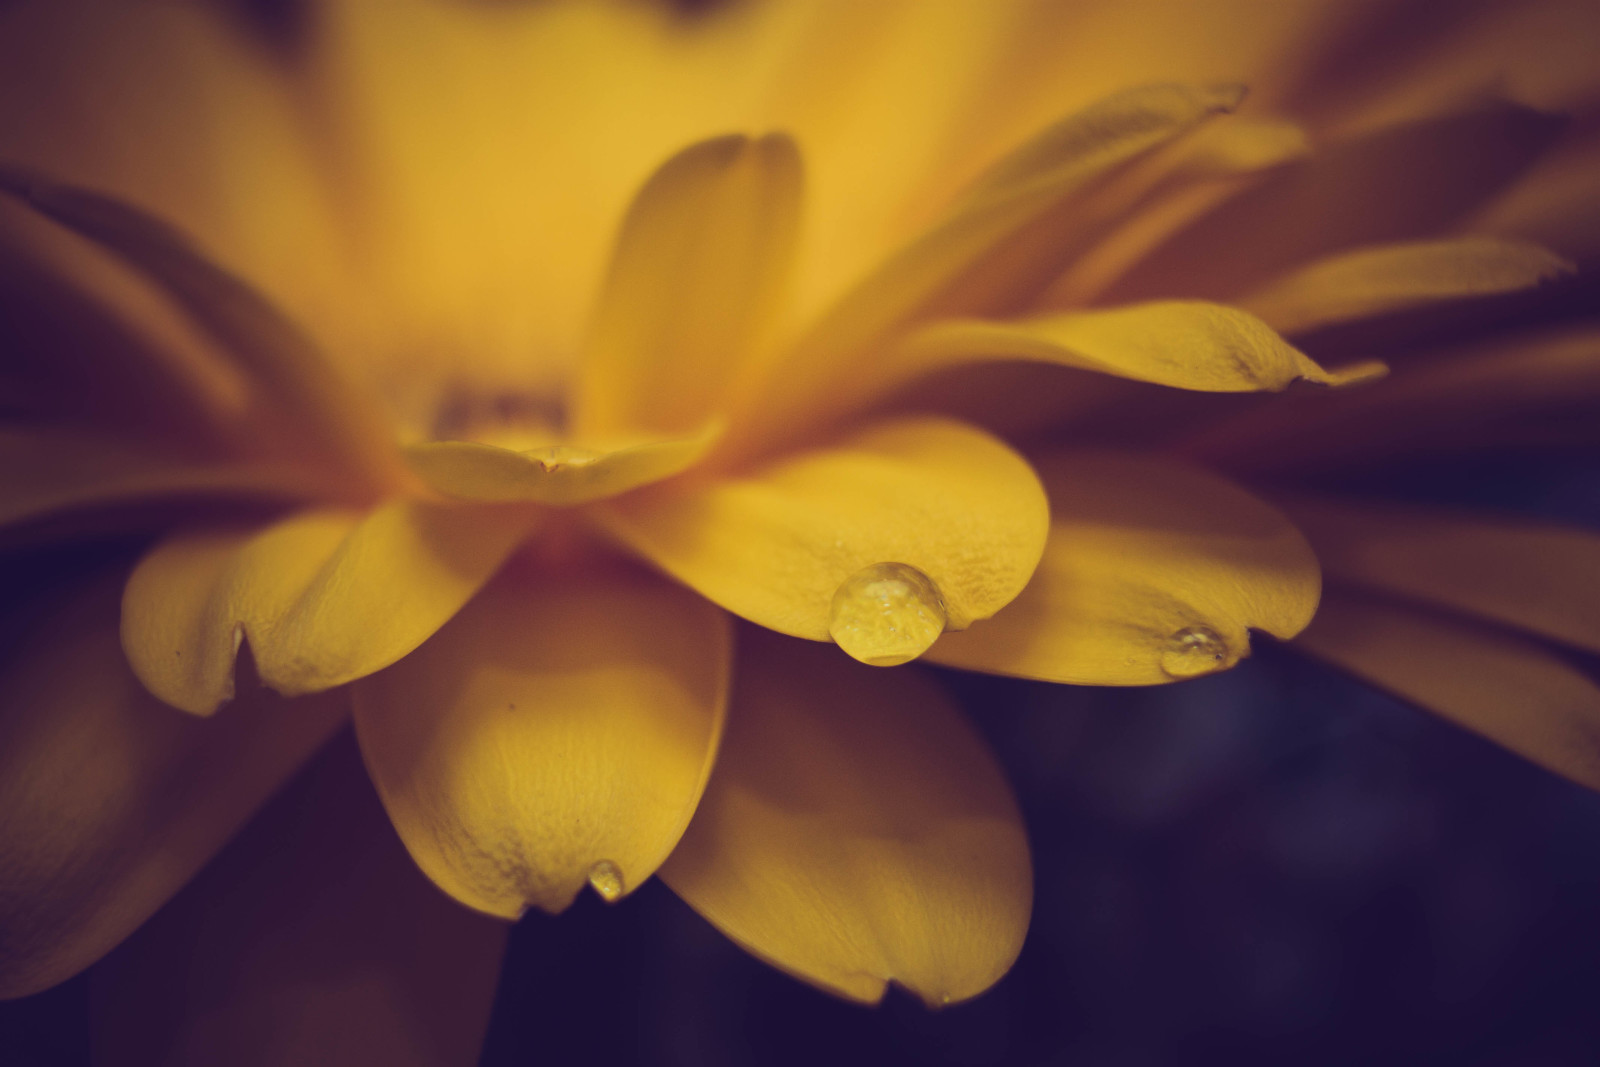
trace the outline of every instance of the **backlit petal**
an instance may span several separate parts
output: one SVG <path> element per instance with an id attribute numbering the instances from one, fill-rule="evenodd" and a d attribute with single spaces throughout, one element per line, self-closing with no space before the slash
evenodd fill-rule
<path id="1" fill-rule="evenodd" d="M 444 506 L 400 500 L 366 513 L 331 509 L 302 512 L 262 529 L 193 532 L 170 537 L 144 558 L 130 577 L 124 598 L 123 641 L 135 673 L 161 700 L 193 713 L 209 714 L 234 694 L 234 661 L 241 643 L 247 640 L 262 682 L 288 696 L 332 688 L 389 665 L 425 641 L 481 587 L 539 520 L 532 509 L 489 505 Z"/>
<path id="2" fill-rule="evenodd" d="M 1078 684 L 1137 685 L 1169 682 L 1230 667 L 1249 652 L 1249 631 L 1256 628 L 1286 639 L 1306 626 L 1317 606 L 1320 582 L 1316 560 L 1301 534 L 1277 510 L 1222 478 L 1190 464 L 1164 458 L 1064 452 L 1044 458 L 1037 466 L 1051 498 L 1051 536 L 1038 572 L 1018 599 L 997 615 L 966 632 L 946 635 L 928 654 L 934 662 L 997 673 Z"/>
<path id="3" fill-rule="evenodd" d="M 203 722 L 159 703 L 128 671 L 117 636 L 117 580 L 37 614 L 28 639 L 8 649 L 0 681 L 6 696 L 0 718 L 0 956 L 0 997 L 20 996 L 49 987 L 88 966 L 140 925 L 189 879 L 344 718 L 344 700 L 332 695 L 287 702 L 254 690 L 231 715 Z"/>
<path id="4" fill-rule="evenodd" d="M 772 635 L 743 635 L 731 720 L 716 772 L 687 835 L 662 870 L 662 878 L 702 916 L 752 953 L 809 982 L 853 999 L 876 1002 L 894 980 L 935 1006 L 976 996 L 1004 975 L 1022 946 L 1032 899 L 1030 859 L 1020 815 L 1001 770 L 983 742 L 930 677 L 908 670 L 881 671 Z"/>
<path id="5" fill-rule="evenodd" d="M 1471 729 L 1549 769 L 1593 788 L 1600 788 L 1600 688 L 1595 679 L 1539 644 L 1493 628 L 1355 594 L 1342 589 L 1331 590 L 1313 624 L 1295 643 L 1298 648 Z"/>
<path id="6" fill-rule="evenodd" d="M 991 615 L 1020 592 L 1037 564 L 1048 526 L 1047 504 L 1039 482 L 1024 460 L 994 438 L 958 423 L 929 419 L 910 419 L 876 425 L 824 448 L 799 453 L 746 474 L 651 487 L 596 507 L 596 518 L 615 535 L 666 572 L 736 614 L 780 632 L 816 640 L 828 640 L 830 603 L 841 583 L 861 569 L 880 563 L 904 563 L 921 571 L 937 585 L 952 629 Z"/>
<path id="7" fill-rule="evenodd" d="M 730 663 L 729 618 L 683 588 L 632 570 L 611 574 L 506 574 L 415 654 L 355 686 L 356 725 L 366 761 L 392 819 L 416 862 L 441 888 L 472 908 L 513 919 L 531 905 L 553 912 L 563 910 L 587 883 L 612 900 L 648 879 L 676 844 L 698 803 L 722 734 Z"/>

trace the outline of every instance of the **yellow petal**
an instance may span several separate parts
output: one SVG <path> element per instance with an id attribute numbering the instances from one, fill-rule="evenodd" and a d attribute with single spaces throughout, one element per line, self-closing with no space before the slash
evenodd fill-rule
<path id="1" fill-rule="evenodd" d="M 386 667 L 424 642 L 480 588 L 531 530 L 539 517 L 529 509 L 483 505 L 440 506 L 400 500 L 366 513 L 331 509 L 302 512 L 259 530 L 206 531 L 173 536 L 146 555 L 129 579 L 124 599 L 123 641 L 135 673 L 158 698 L 187 711 L 207 715 L 234 694 L 234 660 L 241 643 L 247 640 L 261 681 L 287 696 L 332 688 Z"/>
<path id="2" fill-rule="evenodd" d="M 151 1064 L 338 1064 L 342 1067 L 447 1067 L 475 1061 L 484 1040 L 508 927 L 457 907 L 420 875 L 395 837 L 363 771 L 355 744 L 343 734 L 261 813 L 195 881 L 90 974 L 94 1062 L 105 1067 L 146 1067 Z"/>
<path id="3" fill-rule="evenodd" d="M 233 714 L 203 722 L 160 704 L 129 673 L 117 637 L 117 580 L 109 580 L 41 611 L 37 604 L 8 604 L 8 611 L 27 611 L 29 637 L 7 648 L 0 683 L 6 695 L 0 719 L 0 961 L 0 998 L 27 995 L 63 981 L 94 962 L 148 918 L 197 871 L 344 719 L 345 702 L 333 695 L 288 702 L 254 691 L 243 698 Z"/>
<path id="4" fill-rule="evenodd" d="M 491 586 L 417 653 L 354 687 L 357 728 L 365 759 L 392 819 L 416 862 L 441 888 L 472 908 L 514 920 L 531 904 L 552 912 L 566 908 L 585 883 L 612 900 L 647 880 L 675 846 L 701 797 L 722 732 L 730 662 L 729 619 L 683 588 L 632 570 L 613 574 L 508 575 Z"/>
<path id="5" fill-rule="evenodd" d="M 583 359 L 574 425 L 581 436 L 641 431 L 673 434 L 696 430 L 716 414 L 730 383 L 769 333 L 790 269 L 799 217 L 802 166 L 796 146 L 786 135 L 772 135 L 758 139 L 730 135 L 690 146 L 665 163 L 642 188 L 626 219 Z"/>
<path id="6" fill-rule="evenodd" d="M 1283 333 L 1305 332 L 1319 327 L 1462 298 L 1508 293 L 1532 287 L 1575 271 L 1574 265 L 1538 245 L 1478 237 L 1376 246 L 1333 255 L 1298 269 L 1239 301 L 1240 305 Z"/>
<path id="7" fill-rule="evenodd" d="M 1027 463 L 998 440 L 958 423 L 929 419 L 911 419 L 877 425 L 826 447 L 786 458 L 747 474 L 651 487 L 596 507 L 596 520 L 645 558 L 723 607 L 762 626 L 813 640 L 828 640 L 830 607 L 838 587 L 858 571 L 883 563 L 907 564 L 930 578 L 941 594 L 949 626 L 958 629 L 993 614 L 1020 592 L 1037 564 L 1049 523 L 1044 493 Z"/>
<path id="8" fill-rule="evenodd" d="M 1299 380 L 1328 385 L 1342 385 L 1370 380 L 1385 373 L 1382 364 L 1367 362 L 1329 372 L 1286 342 L 1269 326 L 1248 313 L 1227 306 L 1191 301 L 1167 301 L 1100 310 L 1045 315 L 1013 322 L 949 321 L 932 324 L 908 339 L 901 362 L 909 369 L 922 370 L 972 361 L 1015 360 L 1041 361 L 1189 390 L 1216 392 L 1278 391 Z"/>
<path id="9" fill-rule="evenodd" d="M 1031 868 L 1025 832 L 1011 791 L 987 746 L 931 678 L 911 670 L 879 671 L 773 635 L 743 634 L 730 726 L 714 776 L 689 831 L 660 873 L 669 886 L 711 923 L 753 954 L 809 982 L 852 999 L 875 1002 L 895 980 L 934 1007 L 978 995 L 1004 975 L 1021 948 L 1031 909 Z"/>
<path id="10" fill-rule="evenodd" d="M 1320 584 L 1317 561 L 1302 536 L 1276 509 L 1222 478 L 1190 464 L 1163 458 L 1061 451 L 1037 464 L 1051 498 L 1051 534 L 1039 571 L 1018 599 L 995 617 L 964 633 L 946 635 L 928 654 L 934 662 L 990 672 L 1076 684 L 1137 685 L 1170 682 L 1230 667 L 1249 652 L 1249 630 L 1258 629 L 1286 639 L 1306 626 L 1317 606 Z"/>
<path id="11" fill-rule="evenodd" d="M 624 446 L 607 451 L 562 445 L 526 450 L 516 450 L 478 442 L 448 441 L 411 445 L 404 451 L 411 467 L 433 490 L 458 499 L 489 502 L 529 501 L 558 506 L 579 504 L 611 496 L 681 473 L 704 455 L 722 431 L 715 423 L 700 433 L 685 437 Z"/>
<path id="12" fill-rule="evenodd" d="M 1296 641 L 1296 647 L 1479 733 L 1549 769 L 1592 788 L 1600 788 L 1600 688 L 1590 676 L 1540 645 L 1497 629 L 1354 594 L 1342 589 L 1331 590 L 1313 625 Z"/>
<path id="13" fill-rule="evenodd" d="M 1285 504 L 1290 515 L 1309 538 L 1330 579 L 1454 608 L 1600 653 L 1600 535 L 1572 528 L 1410 508 L 1364 506 L 1327 499 L 1299 498 Z"/>

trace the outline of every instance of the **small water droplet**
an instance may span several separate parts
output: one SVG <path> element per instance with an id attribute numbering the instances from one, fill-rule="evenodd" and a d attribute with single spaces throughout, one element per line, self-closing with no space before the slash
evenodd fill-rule
<path id="1" fill-rule="evenodd" d="M 598 451 L 569 445 L 553 445 L 528 451 L 523 454 L 538 464 L 544 471 L 549 472 L 561 468 L 587 466 L 602 458 L 604 454 Z"/>
<path id="2" fill-rule="evenodd" d="M 947 619 L 943 598 L 936 584 L 921 571 L 902 563 L 880 563 L 864 568 L 849 577 L 836 591 L 830 605 L 829 633 L 840 648 L 857 660 L 874 666 L 892 666 L 909 662 L 924 653 L 944 631 Z"/>
<path id="3" fill-rule="evenodd" d="M 609 860 L 600 860 L 591 867 L 588 880 L 596 892 L 608 903 L 616 902 L 624 893 L 624 884 L 621 872 L 615 863 Z"/>
<path id="4" fill-rule="evenodd" d="M 1163 671 L 1173 678 L 1190 678 L 1219 670 L 1226 666 L 1229 658 L 1228 644 L 1213 630 L 1202 625 L 1180 629 L 1170 637 L 1160 657 L 1160 665 Z"/>

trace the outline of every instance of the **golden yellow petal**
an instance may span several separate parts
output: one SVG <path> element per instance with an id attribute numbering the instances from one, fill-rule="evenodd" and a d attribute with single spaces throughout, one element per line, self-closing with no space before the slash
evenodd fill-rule
<path id="1" fill-rule="evenodd" d="M 1283 334 L 1304 332 L 1325 326 L 1463 298 L 1501 294 L 1529 288 L 1573 272 L 1574 265 L 1538 245 L 1482 237 L 1385 245 L 1339 253 L 1300 268 L 1241 299 L 1238 304 Z"/>
<path id="2" fill-rule="evenodd" d="M 998 440 L 962 424 L 936 419 L 908 419 L 876 425 L 823 447 L 772 462 L 752 472 L 665 484 L 596 506 L 595 519 L 642 556 L 721 606 L 762 626 L 817 641 L 829 638 L 831 604 L 840 586 L 863 569 L 886 563 L 915 567 L 936 586 L 952 629 L 992 615 L 1022 590 L 1038 561 L 1049 524 L 1044 492 L 1026 462 Z"/>
<path id="3" fill-rule="evenodd" d="M 946 635 L 928 654 L 933 662 L 996 673 L 1077 684 L 1136 685 L 1167 683 L 1228 668 L 1249 653 L 1252 628 L 1288 639 L 1306 626 L 1316 608 L 1321 583 L 1316 560 L 1302 536 L 1278 510 L 1206 469 L 1171 458 L 1059 451 L 1037 463 L 1051 499 L 1051 533 L 1040 568 L 1026 590 L 1001 613 L 963 633 Z"/>
<path id="4" fill-rule="evenodd" d="M 232 714 L 213 721 L 198 720 L 163 705 L 148 694 L 128 670 L 117 636 L 119 575 L 42 611 L 34 604 L 7 606 L 30 612 L 29 637 L 6 650 L 0 678 L 6 697 L 0 721 L 0 971 L 0 998 L 27 995 L 63 981 L 94 962 L 140 925 L 186 882 L 344 719 L 345 701 L 335 694 L 287 702 L 253 691 Z"/>
<path id="5" fill-rule="evenodd" d="M 356 727 L 368 767 L 397 829 L 421 869 L 455 899 L 482 912 L 514 919 L 531 905 L 553 912 L 563 910 L 587 883 L 610 901 L 636 888 L 654 873 L 679 840 L 701 796 L 722 734 L 730 666 L 730 619 L 695 595 L 645 572 L 508 575 L 490 587 L 414 655 L 355 686 Z"/>
<path id="6" fill-rule="evenodd" d="M 1296 647 L 1487 737 L 1546 768 L 1592 788 L 1600 788 L 1600 685 L 1589 675 L 1537 643 L 1491 627 L 1361 595 L 1342 587 L 1330 591 L 1314 623 L 1296 640 Z"/>
<path id="7" fill-rule="evenodd" d="M 540 520 L 532 509 L 487 505 L 446 506 L 399 500 L 365 513 L 330 508 L 299 513 L 262 529 L 191 532 L 172 536 L 146 555 L 130 577 L 123 601 L 123 642 L 135 673 L 151 692 L 173 706 L 204 716 L 232 697 L 235 655 L 246 640 L 263 683 L 287 696 L 328 689 L 386 667 L 424 642 L 482 586 Z"/>
<path id="8" fill-rule="evenodd" d="M 931 678 L 912 670 L 878 671 L 772 634 L 741 634 L 740 662 L 728 732 L 715 773 L 689 831 L 660 873 L 667 884 L 707 920 L 755 955 L 811 983 L 854 1000 L 877 1001 L 894 980 L 934 1007 L 979 995 L 1005 973 L 1021 948 L 1032 905 L 1031 865 L 1022 821 L 1004 776 L 985 743 Z"/>

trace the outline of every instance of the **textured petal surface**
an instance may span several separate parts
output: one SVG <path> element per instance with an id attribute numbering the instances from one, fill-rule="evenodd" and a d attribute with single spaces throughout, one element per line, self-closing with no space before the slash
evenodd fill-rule
<path id="1" fill-rule="evenodd" d="M 729 618 L 693 594 L 648 573 L 529 575 L 514 571 L 499 579 L 418 652 L 356 685 L 356 722 L 363 753 L 391 817 L 419 866 L 446 892 L 477 910 L 513 919 L 531 905 L 553 912 L 565 908 L 587 883 L 612 900 L 647 880 L 677 843 L 703 791 L 722 732 L 730 664 Z"/>
<path id="2" fill-rule="evenodd" d="M 1576 268 L 1570 263 L 1538 245 L 1477 237 L 1363 248 L 1329 257 L 1299 269 L 1242 299 L 1239 304 L 1282 333 L 1302 332 L 1329 325 L 1452 300 L 1514 292 L 1569 274 Z"/>
<path id="3" fill-rule="evenodd" d="M 882 424 L 845 438 L 832 447 L 801 453 L 748 474 L 654 487 L 598 507 L 596 517 L 615 535 L 668 573 L 729 610 L 763 626 L 800 637 L 827 640 L 830 602 L 841 583 L 859 570 L 880 563 L 904 563 L 925 573 L 941 591 L 950 626 L 960 628 L 993 614 L 1020 592 L 1038 561 L 1049 523 L 1044 493 L 1025 460 L 983 432 L 945 420 L 915 419 Z"/>
<path id="4" fill-rule="evenodd" d="M 90 592 L 43 612 L 24 604 L 32 616 L 29 638 L 8 648 L 0 678 L 6 696 L 0 719 L 0 996 L 21 996 L 69 978 L 111 949 L 166 902 L 343 721 L 344 701 L 332 695 L 287 702 L 253 691 L 231 715 L 204 722 L 158 703 L 128 671 L 117 637 L 117 581 L 106 581 Z"/>
<path id="5" fill-rule="evenodd" d="M 743 640 L 731 719 L 721 758 L 696 818 L 661 874 L 668 885 L 710 922 L 753 953 L 813 984 L 860 1001 L 877 1001 L 893 980 L 935 1006 L 976 996 L 1003 976 L 1020 950 L 1031 908 L 1032 878 L 1026 838 L 1014 798 L 987 746 L 930 677 L 908 670 L 878 671 L 817 648 L 754 632 Z"/>
<path id="6" fill-rule="evenodd" d="M 626 218 L 583 359 L 575 422 L 580 435 L 638 431 L 674 433 L 696 430 L 717 413 L 730 384 L 770 332 L 790 268 L 799 219 L 801 168 L 798 150 L 786 135 L 771 135 L 758 140 L 732 135 L 691 146 L 672 158 L 646 183 Z"/>
<path id="7" fill-rule="evenodd" d="M 142 560 L 129 580 L 123 603 L 123 642 L 134 670 L 150 691 L 172 706 L 207 715 L 233 695 L 234 659 L 246 640 L 263 683 L 290 695 L 331 688 L 390 665 L 428 638 L 481 587 L 538 522 L 538 513 L 526 508 L 486 505 L 440 506 L 401 500 L 370 511 L 322 510 L 302 512 L 262 529 L 183 533 L 165 540 Z"/>
<path id="8" fill-rule="evenodd" d="M 1600 534 L 1572 528 L 1410 508 L 1364 506 L 1327 499 L 1297 499 L 1285 505 L 1290 515 L 1308 537 L 1330 579 L 1476 614 L 1593 652 L 1600 652 Z"/>
<path id="9" fill-rule="evenodd" d="M 1296 641 L 1296 647 L 1479 733 L 1549 769 L 1592 788 L 1600 788 L 1600 686 L 1593 677 L 1541 645 L 1497 629 L 1340 590 L 1331 590 L 1313 625 Z"/>
<path id="10" fill-rule="evenodd" d="M 1280 512 L 1228 481 L 1193 465 L 1164 458 L 1064 452 L 1045 458 L 1037 465 L 1051 498 L 1051 536 L 1038 572 L 1019 598 L 996 616 L 961 634 L 946 634 L 928 654 L 934 662 L 997 673 L 1078 684 L 1133 685 L 1163 683 L 1230 667 L 1249 652 L 1249 630 L 1257 629 L 1288 639 L 1306 626 L 1316 608 L 1320 587 L 1318 564 L 1305 540 Z"/>
<path id="11" fill-rule="evenodd" d="M 240 1067 L 450 1067 L 476 1061 L 487 1025 L 507 926 L 466 911 L 444 897 L 417 871 L 392 831 L 369 784 L 352 740 L 342 736 L 256 818 L 189 887 L 90 974 L 94 1063 L 112 1067 L 231 1064 Z"/>

